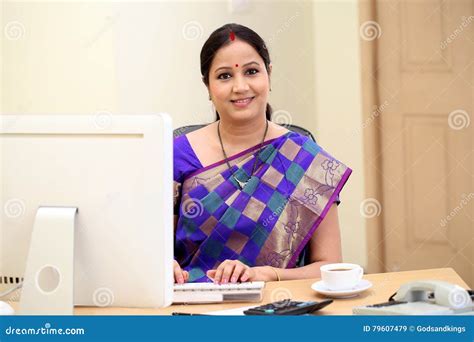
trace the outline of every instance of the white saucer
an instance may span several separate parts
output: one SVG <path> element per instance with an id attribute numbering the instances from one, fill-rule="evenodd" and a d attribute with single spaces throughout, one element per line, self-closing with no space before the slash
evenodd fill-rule
<path id="1" fill-rule="evenodd" d="M 312 284 L 311 287 L 313 290 L 328 297 L 337 298 L 346 298 L 353 297 L 366 290 L 372 287 L 373 284 L 369 280 L 362 279 L 356 286 L 351 289 L 341 290 L 331 290 L 326 287 L 323 283 L 323 281 L 319 281 Z"/>

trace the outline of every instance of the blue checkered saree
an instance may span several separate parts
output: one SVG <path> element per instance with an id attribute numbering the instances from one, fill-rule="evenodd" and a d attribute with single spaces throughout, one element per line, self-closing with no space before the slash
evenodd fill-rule
<path id="1" fill-rule="evenodd" d="M 210 281 L 206 276 L 206 270 L 215 269 L 225 259 L 239 260 L 249 266 L 269 265 L 279 268 L 295 268 L 298 257 L 334 202 L 338 200 L 338 195 L 350 175 L 352 170 L 332 157 L 309 138 L 294 132 L 289 132 L 282 136 L 266 142 L 258 154 L 260 144 L 229 158 L 230 170 L 224 160 L 203 168 L 184 135 L 174 140 L 175 166 L 175 213 L 178 217 L 175 235 L 175 258 L 184 270 L 189 271 L 191 283 Z M 242 189 L 233 176 L 242 181 L 250 180 Z M 249 179 L 255 158 L 258 158 L 253 176 Z"/>

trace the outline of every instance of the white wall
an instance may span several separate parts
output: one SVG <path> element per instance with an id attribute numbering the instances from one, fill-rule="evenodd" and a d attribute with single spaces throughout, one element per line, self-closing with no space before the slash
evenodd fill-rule
<path id="1" fill-rule="evenodd" d="M 56 112 L 94 113 L 98 111 L 108 111 L 112 113 L 130 113 L 168 111 L 173 117 L 175 127 L 191 123 L 203 123 L 213 120 L 205 87 L 201 81 L 199 66 L 199 53 L 204 42 L 213 30 L 228 22 L 237 22 L 251 27 L 266 39 L 274 63 L 271 102 L 275 109 L 282 109 L 290 113 L 292 122 L 305 125 L 313 113 L 312 85 L 314 76 L 311 55 L 311 3 L 307 2 L 264 2 L 248 2 L 248 8 L 240 12 L 232 13 L 231 1 L 210 1 L 160 2 L 148 1 L 137 4 L 132 2 L 101 3 L 93 2 L 7 3 L 3 5 L 5 22 L 19 21 L 24 28 L 24 33 L 19 40 L 4 39 L 6 51 L 4 55 L 2 81 L 7 87 L 4 92 L 3 112 L 18 113 Z"/>
<path id="2" fill-rule="evenodd" d="M 298 40 L 292 39 L 301 32 L 311 32 L 310 3 L 294 4 L 288 2 L 274 3 L 270 6 L 263 2 L 249 2 L 248 7 L 241 12 L 233 12 L 228 1 L 217 2 L 189 2 L 174 4 L 146 4 L 142 6 L 120 6 L 120 18 L 117 30 L 120 39 L 117 43 L 118 50 L 117 69 L 119 84 L 120 110 L 130 112 L 139 109 L 145 111 L 162 110 L 170 112 L 173 116 L 176 127 L 188 124 L 209 122 L 214 120 L 206 89 L 201 80 L 199 54 L 203 44 L 212 31 L 226 23 L 237 22 L 251 27 L 267 40 L 273 63 L 272 91 L 270 102 L 275 109 L 281 109 L 290 112 L 290 120 L 297 121 L 303 124 L 309 123 L 313 104 L 310 90 L 303 96 L 305 85 L 313 83 L 313 70 L 310 53 L 305 55 L 303 47 L 310 46 L 311 34 L 306 34 Z M 289 89 L 288 82 L 296 86 Z"/>
<path id="3" fill-rule="evenodd" d="M 354 172 L 341 196 L 343 203 L 339 208 L 343 233 L 344 256 L 346 260 L 365 264 L 366 251 L 364 223 L 359 215 L 359 204 L 362 199 L 362 137 L 350 141 L 339 134 L 360 124 L 360 66 L 358 41 L 357 6 L 350 2 L 275 1 L 235 1 L 131 2 L 3 2 L 2 7 L 2 33 L 9 23 L 18 23 L 19 39 L 12 39 L 15 31 L 3 35 L 1 113 L 95 113 L 106 111 L 112 113 L 132 113 L 167 112 L 172 115 L 175 128 L 187 124 L 210 122 L 214 119 L 199 70 L 199 53 L 204 42 L 213 30 L 228 22 L 237 22 L 251 27 L 266 40 L 273 62 L 272 89 L 270 101 L 280 120 L 303 126 L 314 132 L 320 144 L 333 155 L 353 168 Z M 248 4 L 240 9 L 234 7 L 239 3 Z"/>
<path id="4" fill-rule="evenodd" d="M 314 31 L 315 88 L 315 95 L 317 119 L 317 135 L 320 144 L 351 168 L 353 172 L 341 196 L 340 219 L 342 230 L 343 256 L 345 261 L 367 265 L 367 249 L 365 220 L 359 211 L 360 204 L 364 199 L 364 183 L 363 138 L 361 134 L 362 109 L 361 70 L 358 4 L 354 1 L 338 1 L 334 2 L 316 1 L 313 8 Z"/>

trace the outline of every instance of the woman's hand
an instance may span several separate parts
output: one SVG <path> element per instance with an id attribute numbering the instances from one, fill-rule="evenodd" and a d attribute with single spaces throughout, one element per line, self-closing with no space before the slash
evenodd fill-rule
<path id="1" fill-rule="evenodd" d="M 180 266 L 176 260 L 174 260 L 174 279 L 175 283 L 182 284 L 186 282 L 189 278 L 189 272 L 182 270 Z"/>
<path id="2" fill-rule="evenodd" d="M 271 281 L 276 280 L 275 273 L 268 266 L 256 267 L 250 267 L 246 265 L 238 260 L 225 260 L 214 270 L 209 270 L 206 275 L 210 278 L 217 284 L 224 284 L 229 282 L 233 283 L 251 281 Z"/>

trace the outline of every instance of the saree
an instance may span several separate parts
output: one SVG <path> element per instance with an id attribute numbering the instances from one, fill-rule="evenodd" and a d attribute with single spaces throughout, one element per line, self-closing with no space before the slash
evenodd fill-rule
<path id="1" fill-rule="evenodd" d="M 238 260 L 250 267 L 268 265 L 278 268 L 294 268 L 300 254 L 324 218 L 333 203 L 338 201 L 338 197 L 352 170 L 328 154 L 312 139 L 294 132 L 288 132 L 282 136 L 265 142 L 260 149 L 260 144 L 228 158 L 231 169 L 224 160 L 205 167 L 201 165 L 185 137 L 175 138 L 175 169 L 174 190 L 175 212 L 178 216 L 175 234 L 175 258 L 183 269 L 189 271 L 189 282 L 207 282 L 206 271 L 215 268 L 226 259 Z M 236 179 L 248 182 L 241 188 Z M 257 157 L 255 171 L 251 174 Z"/>

